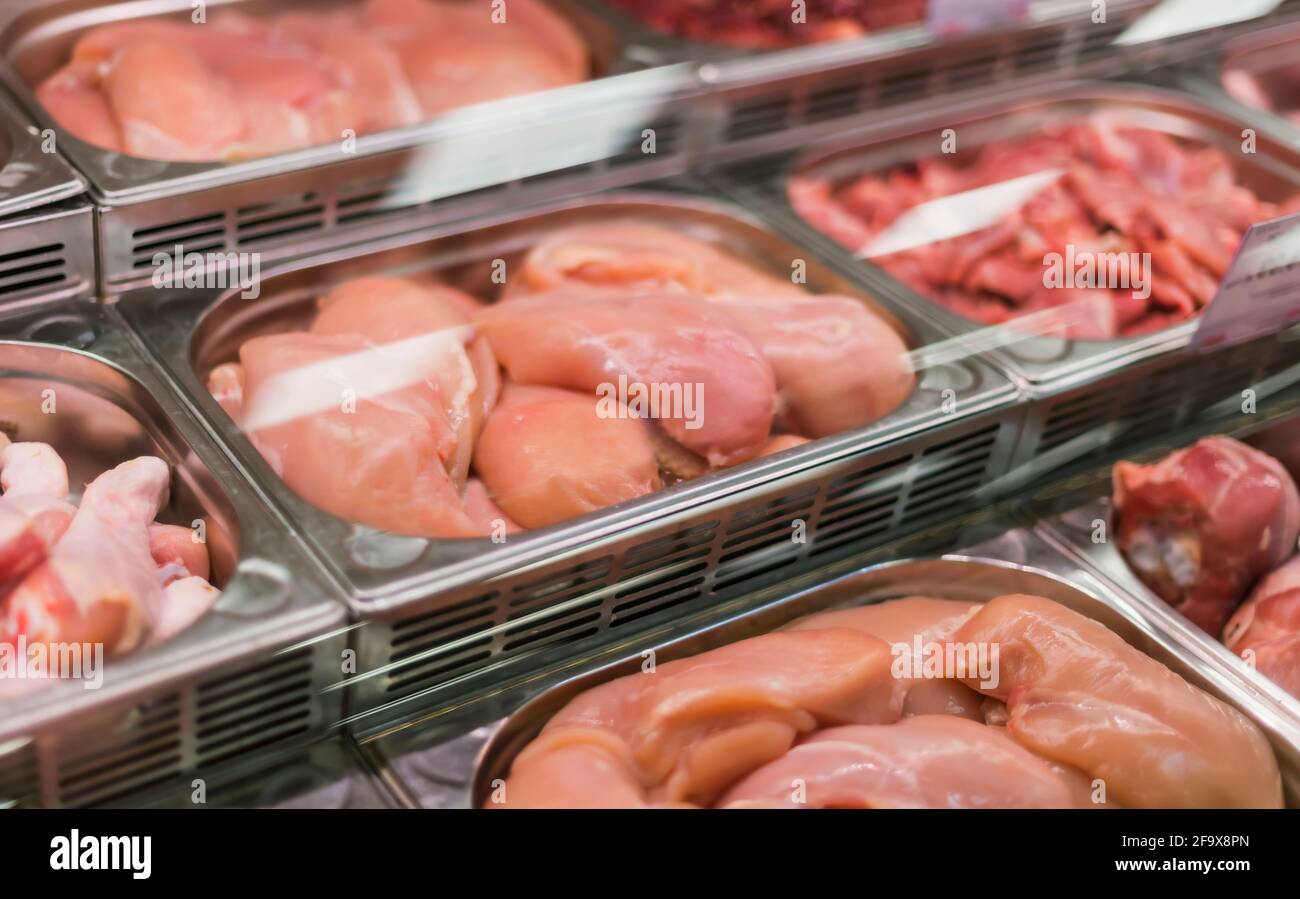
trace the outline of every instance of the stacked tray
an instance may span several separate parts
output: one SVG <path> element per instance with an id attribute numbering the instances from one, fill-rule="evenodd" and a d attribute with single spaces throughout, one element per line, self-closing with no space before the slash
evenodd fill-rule
<path id="1" fill-rule="evenodd" d="M 171 500 L 163 515 L 178 522 L 204 521 L 215 581 L 224 590 L 216 605 L 194 625 L 167 642 L 107 661 L 97 690 L 72 680 L 48 684 L 6 702 L 0 726 L 0 804 L 71 806 L 98 804 L 326 729 L 342 717 L 341 697 L 321 691 L 337 679 L 345 644 L 345 610 L 330 584 L 310 563 L 294 540 L 137 352 L 125 331 L 92 307 L 67 307 L 0 318 L 0 422 L 10 439 L 50 442 L 69 464 L 74 483 L 83 483 L 121 462 L 139 455 L 159 455 L 172 466 Z"/>
<path id="2" fill-rule="evenodd" d="M 94 227 L 93 206 L 79 198 L 86 190 L 81 178 L 54 152 L 53 138 L 36 130 L 24 114 L 0 93 L 0 308 L 11 308 L 61 300 L 88 298 L 95 289 Z"/>
<path id="3" fill-rule="evenodd" d="M 1009 593 L 1027 593 L 1046 597 L 1101 623 L 1190 682 L 1243 712 L 1267 734 L 1278 758 L 1289 805 L 1300 805 L 1300 720 L 1259 697 L 1233 668 L 1204 657 L 1149 617 L 1128 598 L 1027 530 L 1014 530 L 993 541 L 958 554 L 883 563 L 818 580 L 791 592 L 768 591 L 730 617 L 699 626 L 687 620 L 673 633 L 623 650 L 617 657 L 591 660 L 524 685 L 479 707 L 477 726 L 467 727 L 470 709 L 435 715 L 408 727 L 362 736 L 362 748 L 393 777 L 405 783 L 405 794 L 423 808 L 481 807 L 508 772 L 514 757 L 537 733 L 548 718 L 579 692 L 640 669 L 649 651 L 658 664 L 776 629 L 795 618 L 826 609 L 867 604 L 903 596 L 928 595 L 978 602 Z"/>
<path id="4" fill-rule="evenodd" d="M 403 237 L 340 251 L 264 275 L 261 295 L 252 305 L 235 289 L 225 291 L 141 290 L 126 293 L 115 306 L 243 468 L 269 494 L 315 549 L 319 560 L 348 586 L 349 603 L 366 625 L 357 631 L 359 672 L 348 687 L 354 713 L 411 696 L 422 706 L 506 668 L 617 639 L 621 634 L 748 590 L 952 513 L 976 489 L 1002 473 L 1020 424 L 1015 389 L 991 367 L 975 359 L 925 361 L 925 354 L 943 335 L 922 317 L 882 301 L 802 247 L 783 239 L 771 223 L 699 192 L 661 189 L 602 194 L 463 226 L 435 226 Z M 621 220 L 660 225 L 713 242 L 781 278 L 802 258 L 811 291 L 855 295 L 901 326 L 921 370 L 919 386 L 901 408 L 870 425 L 764 459 L 684 482 L 632 502 L 497 543 L 489 539 L 426 540 L 378 534 L 323 513 L 290 492 L 202 385 L 212 366 L 230 360 L 244 338 L 304 319 L 316 298 L 340 280 L 365 274 L 432 274 L 490 300 L 494 295 L 480 279 L 489 261 L 500 258 L 511 272 L 521 254 L 545 234 L 567 224 Z M 804 543 L 790 539 L 795 521 L 806 527 Z"/>
<path id="5" fill-rule="evenodd" d="M 1224 148 L 1237 146 L 1242 125 L 1228 114 L 1184 92 L 1119 81 L 1060 82 L 1011 90 L 982 102 L 934 103 L 928 111 L 854 132 L 819 150 L 778 153 L 718 169 L 712 176 L 722 191 L 746 207 L 778 214 L 791 237 L 860 272 L 875 292 L 932 319 L 969 352 L 998 360 L 1027 393 L 1028 412 L 1012 465 L 1016 469 L 1055 451 L 1057 465 L 1107 449 L 1087 437 L 1113 438 L 1116 428 L 1125 442 L 1174 427 L 1196 412 L 1236 394 L 1296 360 L 1296 347 L 1286 334 L 1265 337 L 1206 354 L 1189 350 L 1199 318 L 1139 336 L 1099 340 L 1020 335 L 1012 328 L 989 326 L 958 315 L 896 280 L 875 263 L 860 258 L 798 215 L 786 192 L 791 178 L 812 173 L 875 173 L 935 155 L 946 128 L 958 135 L 962 154 L 974 152 L 989 140 L 1032 134 L 1045 124 L 1068 121 L 1102 110 L 1119 121 Z M 1256 156 L 1239 159 L 1238 180 L 1264 197 L 1281 200 L 1300 189 L 1300 154 L 1282 142 L 1261 135 Z"/>
<path id="6" fill-rule="evenodd" d="M 421 124 L 358 137 L 353 147 L 338 143 L 234 163 L 158 162 L 105 151 L 75 137 L 59 126 L 36 98 L 34 87 L 66 58 L 74 40 L 91 27 L 138 17 L 145 10 L 129 2 L 56 4 L 41 0 L 19 0 L 0 12 L 0 78 L 36 122 L 56 133 L 60 150 L 84 174 L 99 212 L 100 289 L 109 292 L 150 278 L 152 254 L 181 245 L 188 252 L 259 253 L 270 259 L 296 256 L 303 240 L 377 227 L 413 209 L 434 209 L 443 218 L 467 217 L 519 202 L 521 194 L 554 193 L 579 178 L 613 184 L 681 170 L 694 128 L 686 101 L 694 91 L 694 70 L 659 46 L 642 45 L 635 34 L 620 33 L 588 4 L 566 0 L 552 2 L 586 42 L 597 79 L 529 97 L 496 101 Z M 148 13 L 186 21 L 192 14 L 191 3 L 174 0 L 149 6 Z M 293 7 L 264 0 L 242 0 L 221 5 L 253 13 Z M 645 128 L 655 131 L 654 153 L 642 152 Z M 580 143 L 593 149 L 573 154 Z M 421 157 L 420 146 L 436 148 Z"/>

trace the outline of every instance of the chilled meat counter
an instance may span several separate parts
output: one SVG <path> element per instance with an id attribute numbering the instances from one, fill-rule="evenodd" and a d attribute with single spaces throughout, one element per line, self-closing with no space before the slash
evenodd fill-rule
<path id="1" fill-rule="evenodd" d="M 1300 221 L 1300 149 L 1275 61 L 1300 20 L 1286 3 L 1256 19 L 1212 4 L 1174 23 L 1158 0 L 991 2 L 972 7 L 918 0 L 772 2 L 596 0 L 239 0 L 210 4 L 17 0 L 0 8 L 0 716 L 0 806 L 151 808 L 1175 808 L 1300 806 L 1300 492 L 1300 310 L 1292 234 Z"/>

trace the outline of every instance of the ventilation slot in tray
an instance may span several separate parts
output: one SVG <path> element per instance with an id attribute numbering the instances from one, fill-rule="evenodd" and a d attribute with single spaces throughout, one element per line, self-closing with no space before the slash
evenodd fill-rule
<path id="1" fill-rule="evenodd" d="M 813 484 L 772 500 L 747 507 L 733 512 L 722 538 L 717 568 L 712 577 L 712 591 L 735 589 L 739 584 L 761 577 L 765 578 L 798 561 L 814 532 L 811 520 L 820 491 L 819 485 Z"/>
<path id="2" fill-rule="evenodd" d="M 728 141 L 737 141 L 760 136 L 782 130 L 787 126 L 793 101 L 787 93 L 777 96 L 765 96 L 736 106 L 731 110 L 725 138 Z"/>
<path id="3" fill-rule="evenodd" d="M 816 90 L 808 96 L 803 116 L 805 123 L 814 123 L 827 121 L 851 115 L 858 110 L 863 92 L 862 85 L 858 80 L 847 83 L 835 84 Z"/>
<path id="4" fill-rule="evenodd" d="M 225 241 L 224 213 L 215 213 L 210 215 L 166 223 L 136 230 L 132 236 L 132 249 L 133 269 L 148 269 L 153 267 L 153 256 L 159 252 L 171 256 L 179 244 L 186 253 L 193 252 L 202 253 L 225 250 Z"/>
<path id="5" fill-rule="evenodd" d="M 880 106 L 898 105 L 925 97 L 930 91 L 932 70 L 927 66 L 896 70 L 881 77 L 878 87 L 877 100 Z"/>
<path id="6" fill-rule="evenodd" d="M 1083 29 L 1083 36 L 1078 53 L 1080 62 L 1086 61 L 1114 51 L 1113 43 L 1128 26 L 1129 22 L 1113 22 L 1108 24 L 1090 23 L 1089 27 Z"/>
<path id="7" fill-rule="evenodd" d="M 1011 64 L 1016 74 L 1020 75 L 1057 68 L 1062 51 L 1062 37 L 1058 34 L 1030 38 L 1015 49 Z"/>
<path id="8" fill-rule="evenodd" d="M 311 192 L 295 197 L 283 198 L 272 203 L 266 203 L 240 208 L 236 211 L 236 244 L 242 250 L 254 250 L 258 247 L 289 238 L 299 239 L 304 236 L 323 229 L 325 205 L 318 194 Z"/>
<path id="9" fill-rule="evenodd" d="M 67 279 L 66 260 L 63 254 L 64 244 L 55 243 L 30 248 L 14 252 L 0 253 L 0 298 L 59 283 Z"/>
<path id="10" fill-rule="evenodd" d="M 986 480 L 993 451 L 999 432 L 999 425 L 994 425 L 930 447 L 923 452 L 909 488 L 906 503 L 901 519 L 902 525 L 911 525 L 936 515 L 946 514 L 968 503 L 971 492 Z"/>
<path id="11" fill-rule="evenodd" d="M 222 761 L 239 753 L 270 746 L 306 732 L 311 726 L 313 693 L 312 680 L 313 661 L 310 647 L 274 657 L 262 665 L 235 675 L 207 681 L 198 687 L 195 725 L 197 732 L 197 762 L 200 767 Z"/>
<path id="12" fill-rule="evenodd" d="M 115 724 L 106 735 L 98 727 L 93 730 L 102 736 L 98 738 L 83 730 L 67 745 L 57 744 L 58 804 L 75 807 L 105 803 L 138 790 L 163 783 L 178 775 L 181 769 L 182 749 L 178 695 L 170 694 L 134 707 L 116 718 Z M 92 741 L 90 748 L 83 745 L 87 739 Z"/>
<path id="13" fill-rule="evenodd" d="M 951 89 L 959 91 L 990 83 L 996 78 L 998 58 L 992 54 L 953 62 L 944 73 L 945 80 Z"/>

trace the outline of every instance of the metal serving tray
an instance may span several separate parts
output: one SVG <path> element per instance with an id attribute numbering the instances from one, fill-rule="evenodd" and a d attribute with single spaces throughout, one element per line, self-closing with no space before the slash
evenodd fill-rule
<path id="1" fill-rule="evenodd" d="M 1245 124 L 1265 133 L 1269 133 L 1293 147 L 1300 147 L 1300 126 L 1280 113 L 1288 83 L 1295 84 L 1300 56 L 1300 9 L 1293 5 L 1288 14 L 1269 27 L 1255 30 L 1226 42 L 1211 53 L 1171 73 L 1173 81 L 1209 104 L 1226 111 Z M 1231 87 L 1229 79 L 1239 79 L 1247 84 L 1250 96 Z M 1291 89 L 1295 109 L 1300 110 L 1300 90 Z"/>
<path id="2" fill-rule="evenodd" d="M 708 624 L 688 619 L 646 641 L 623 646 L 616 656 L 585 660 L 522 686 L 505 697 L 492 697 L 482 711 L 506 718 L 465 731 L 438 717 L 363 738 L 362 749 L 405 785 L 407 796 L 425 807 L 479 807 L 490 793 L 492 780 L 505 777 L 514 757 L 566 701 L 585 689 L 636 670 L 650 648 L 660 662 L 684 657 L 775 629 L 798 617 L 829 608 L 864 604 L 912 594 L 936 595 L 979 602 L 1015 591 L 1047 596 L 1106 625 L 1130 643 L 1197 685 L 1244 712 L 1266 732 L 1278 756 L 1289 804 L 1300 804 L 1300 729 L 1269 703 L 1261 702 L 1216 660 L 1204 658 L 1144 616 L 1137 606 L 1027 530 L 1014 530 L 964 553 L 934 558 L 891 561 L 815 580 L 811 578 L 753 596 L 749 603 Z M 431 746 L 422 737 L 442 733 L 442 740 Z"/>
<path id="3" fill-rule="evenodd" d="M 1012 86 L 1116 72 L 1135 59 L 1148 66 L 1158 54 L 1172 54 L 1192 38 L 1169 41 L 1165 47 L 1124 48 L 1113 42 L 1144 13 L 1156 5 L 1156 0 L 1123 0 L 1107 3 L 1105 22 L 1093 22 L 1097 6 L 1089 0 L 1041 0 L 1032 4 L 1030 20 L 1014 27 L 939 40 L 924 27 L 882 33 L 859 40 L 834 42 L 761 54 L 737 54 L 727 60 L 711 61 L 701 68 L 702 104 L 709 108 L 705 120 L 713 130 L 702 142 L 711 163 L 737 161 L 759 154 L 804 147 L 817 140 L 834 138 L 848 129 L 917 111 L 954 94 L 1000 94 Z"/>
<path id="4" fill-rule="evenodd" d="M 505 216 L 468 227 L 440 226 L 300 262 L 263 277 L 260 299 L 243 301 L 236 291 L 137 290 L 125 294 L 115 308 L 139 334 L 244 470 L 272 496 L 347 589 L 353 610 L 367 622 L 357 633 L 360 674 L 349 681 L 354 712 L 417 693 L 419 703 L 435 701 L 462 681 L 545 652 L 571 652 L 577 642 L 613 640 L 625 631 L 753 586 L 945 515 L 1004 468 L 1020 419 L 1013 386 L 978 360 L 937 361 L 924 368 L 918 389 L 900 409 L 873 425 L 663 490 L 645 498 L 494 544 L 488 539 L 428 540 L 379 534 L 323 513 L 293 494 L 205 390 L 202 377 L 212 365 L 233 357 L 241 340 L 260 330 L 287 330 L 310 310 L 313 298 L 339 280 L 364 274 L 428 271 L 482 295 L 489 260 L 504 258 L 508 269 L 542 235 L 569 223 L 628 217 L 678 228 L 719 243 L 778 274 L 789 275 L 789 259 L 805 258 L 810 289 L 864 295 L 860 287 L 733 207 L 679 192 L 647 191 L 606 194 Z M 938 329 L 916 315 L 885 306 L 925 353 L 942 351 Z M 794 519 L 806 522 L 807 543 L 791 541 Z"/>
<path id="5" fill-rule="evenodd" d="M 289 751 L 224 768 L 202 778 L 202 793 L 191 778 L 178 789 L 165 792 L 157 798 L 133 799 L 124 806 L 133 807 L 179 809 L 211 808 L 330 809 L 390 809 L 402 807 L 393 789 L 362 758 L 352 740 L 345 736 L 309 743 Z"/>
<path id="6" fill-rule="evenodd" d="M 12 439 L 51 442 L 68 463 L 73 484 L 83 484 L 108 467 L 143 453 L 158 454 L 174 466 L 171 501 L 162 518 L 186 524 L 204 518 L 216 581 L 224 590 L 215 607 L 191 628 L 158 647 L 141 650 L 106 664 L 101 689 L 88 690 L 73 680 L 44 685 L 27 695 L 0 704 L 0 805 L 84 806 L 101 804 L 189 772 L 201 772 L 225 760 L 268 750 L 339 721 L 342 711 L 339 696 L 321 691 L 338 678 L 345 641 L 345 606 L 285 530 L 135 350 L 127 332 L 91 307 L 70 306 L 0 319 L 0 425 Z"/>
<path id="7" fill-rule="evenodd" d="M 1164 602 L 1133 573 L 1116 546 L 1107 539 L 1113 531 L 1111 519 L 1111 468 L 1105 467 L 1077 477 L 1053 489 L 1042 491 L 1031 499 L 1027 509 L 1037 520 L 1036 531 L 1075 562 L 1089 569 L 1143 610 L 1143 614 L 1156 622 L 1179 641 L 1231 671 L 1261 699 L 1278 707 L 1300 728 L 1300 698 L 1294 697 L 1251 667 L 1214 637 L 1188 621 L 1183 615 Z M 1229 433 L 1248 442 L 1267 439 L 1277 428 L 1294 429 L 1300 422 L 1300 390 L 1294 390 L 1266 414 L 1240 416 L 1235 427 L 1214 429 L 1216 433 Z M 1152 461 L 1193 442 L 1199 435 L 1179 434 L 1177 440 L 1151 445 L 1133 457 L 1139 461 Z M 1093 539 L 1096 532 L 1103 536 L 1099 541 Z"/>
<path id="8" fill-rule="evenodd" d="M 1153 334 L 1111 341 L 1077 341 L 1015 334 L 1011 329 L 988 326 L 960 317 L 900 283 L 878 266 L 860 259 L 799 216 L 788 201 L 785 184 L 792 175 L 827 165 L 865 172 L 885 169 L 934 153 L 940 129 L 957 129 L 964 156 L 988 141 L 1028 133 L 1047 122 L 1071 118 L 1099 108 L 1116 111 L 1146 126 L 1220 145 L 1239 145 L 1241 124 L 1184 93 L 1114 81 L 1066 82 L 1047 88 L 1029 86 L 980 102 L 944 101 L 914 116 L 859 130 L 837 142 L 806 153 L 782 153 L 715 171 L 710 178 L 731 198 L 762 214 L 795 240 L 843 266 L 855 267 L 874 294 L 927 316 L 975 352 L 986 350 L 1026 389 L 1031 401 L 1013 465 L 1017 467 L 1079 436 L 1121 422 L 1134 432 L 1167 430 L 1197 411 L 1247 387 L 1297 358 L 1297 345 L 1270 336 L 1208 354 L 1196 354 L 1186 349 L 1198 323 L 1196 319 Z M 1258 156 L 1239 165 L 1241 180 L 1270 197 L 1300 192 L 1300 151 L 1261 135 Z"/>
<path id="9" fill-rule="evenodd" d="M 183 0 L 96 3 L 91 0 L 15 0 L 0 7 L 0 78 L 41 127 L 54 130 L 59 148 L 85 176 L 99 209 L 100 288 L 108 292 L 150 278 L 154 252 L 171 252 L 177 244 L 192 252 L 258 252 L 267 260 L 295 257 L 304 238 L 376 229 L 405 210 L 424 208 L 447 220 L 518 205 L 523 197 L 555 194 L 577 181 L 612 185 L 682 170 L 688 145 L 700 129 L 689 120 L 695 83 L 693 67 L 615 30 L 587 2 L 549 0 L 587 39 L 599 77 L 585 83 L 456 110 L 424 124 L 358 137 L 353 153 L 339 143 L 235 163 L 182 163 L 147 160 L 103 151 L 64 132 L 35 98 L 34 86 L 65 60 L 72 42 L 86 29 L 112 21 L 154 15 L 190 16 L 192 4 Z M 207 7 L 232 6 L 254 12 L 310 4 L 267 0 L 213 0 Z M 655 131 L 654 153 L 643 152 L 644 128 Z"/>
<path id="10" fill-rule="evenodd" d="M 52 151 L 45 153 L 45 137 L 32 126 L 26 116 L 0 93 L 0 308 L 13 308 L 51 300 L 90 296 L 95 287 L 94 230 L 93 209 L 88 203 L 74 199 L 85 193 L 85 185 L 78 175 Z"/>

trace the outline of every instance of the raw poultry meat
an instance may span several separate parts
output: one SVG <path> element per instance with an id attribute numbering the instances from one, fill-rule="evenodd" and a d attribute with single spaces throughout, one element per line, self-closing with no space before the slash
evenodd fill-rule
<path id="1" fill-rule="evenodd" d="M 804 13 L 797 19 L 792 4 L 786 0 L 628 0 L 613 0 L 614 4 L 656 30 L 692 40 L 715 42 L 750 48 L 768 49 L 859 37 L 870 32 L 923 23 L 926 12 L 926 0 L 809 0 L 798 8 Z"/>
<path id="2" fill-rule="evenodd" d="M 1088 781 L 1080 772 L 1052 764 L 1019 745 L 1000 729 L 947 715 L 921 715 L 892 724 L 836 727 L 819 731 L 781 757 L 751 773 L 724 794 L 717 805 L 726 808 L 1092 808 Z"/>
<path id="3" fill-rule="evenodd" d="M 1239 183 L 1230 157 L 1222 150 L 1095 114 L 1087 119 L 1048 127 L 1036 134 L 986 143 L 967 164 L 929 158 L 881 173 L 830 179 L 811 171 L 789 181 L 789 199 L 796 210 L 813 225 L 880 266 L 908 286 L 964 318 L 1000 325 L 1035 312 L 1019 326 L 1079 339 L 1110 339 L 1158 330 L 1197 314 L 1212 299 L 1246 227 L 1296 208 L 1295 196 L 1279 204 L 1261 198 Z M 1049 262 L 1062 270 L 1053 277 Z"/>
<path id="4" fill-rule="evenodd" d="M 475 320 L 512 381 L 595 392 L 604 384 L 618 384 L 620 376 L 633 385 L 660 385 L 672 392 L 674 400 L 660 407 L 657 423 L 675 440 L 719 467 L 757 456 L 770 434 L 777 399 L 771 365 L 750 340 L 736 330 L 727 317 L 692 297 L 679 294 L 598 294 L 582 291 L 529 295 L 496 305 L 481 312 Z M 696 398 L 703 400 L 693 410 L 686 407 Z"/>
<path id="5" fill-rule="evenodd" d="M 29 643 L 102 643 L 107 654 L 125 653 L 139 646 L 165 607 L 162 581 L 150 551 L 149 528 L 167 498 L 170 475 L 167 463 L 154 457 L 139 457 L 101 475 L 88 486 L 66 531 L 48 550 L 45 559 L 13 585 L 0 600 L 0 641 L 12 642 L 23 636 Z"/>
<path id="6" fill-rule="evenodd" d="M 643 808 L 666 803 L 734 807 L 906 807 L 1279 806 L 1282 798 L 1278 767 L 1264 736 L 1245 717 L 1197 689 L 1096 622 L 1042 597 L 1004 595 L 980 606 L 921 596 L 800 618 L 790 627 L 602 683 L 572 698 L 516 757 L 503 787 L 484 803 L 491 807 Z M 997 685 L 969 681 L 1003 711 L 1002 721 L 986 723 L 959 715 L 905 714 L 909 685 L 894 678 L 891 646 L 868 629 L 902 642 L 921 635 L 942 644 L 1001 646 Z"/>
<path id="7" fill-rule="evenodd" d="M 542 527 L 638 497 L 672 484 L 875 421 L 897 407 L 916 386 L 906 345 L 892 324 L 856 298 L 817 295 L 694 237 L 668 228 L 624 220 L 559 229 L 535 243 L 504 288 L 476 289 L 501 294 L 487 304 L 430 274 L 354 277 L 322 295 L 305 333 L 259 335 L 242 345 L 239 361 L 224 361 L 208 371 L 208 390 L 293 490 L 328 512 L 363 525 L 412 536 L 465 538 Z M 477 280 L 453 269 L 442 273 L 460 283 Z M 356 408 L 337 408 L 350 395 Z"/>
<path id="8" fill-rule="evenodd" d="M 785 753 L 799 736 L 819 727 L 853 723 L 882 723 L 898 720 L 901 697 L 889 675 L 890 651 L 879 639 L 845 628 L 763 635 L 603 684 L 578 696 L 550 719 L 540 738 L 524 750 L 517 763 L 525 771 L 554 749 L 586 743 L 601 747 L 631 775 L 618 774 L 625 783 L 641 783 L 649 800 L 708 802 L 741 775 Z M 509 779 L 505 788 L 508 799 L 512 793 Z"/>
<path id="9" fill-rule="evenodd" d="M 1278 566 L 1295 552 L 1300 528 L 1300 493 L 1291 477 L 1276 460 L 1230 437 L 1208 437 L 1149 466 L 1122 461 L 1113 468 L 1115 540 L 1131 568 L 1153 591 L 1206 631 L 1216 636 L 1257 578 Z"/>
<path id="10" fill-rule="evenodd" d="M 407 350 L 408 341 L 377 346 L 359 334 L 288 333 L 254 338 L 244 343 L 239 352 L 245 383 L 243 424 L 256 446 L 294 492 L 332 514 L 386 531 L 417 536 L 477 536 L 480 532 L 465 512 L 449 467 L 459 458 L 457 422 L 448 416 L 448 408 L 463 406 L 473 389 L 472 369 L 457 335 L 429 334 L 412 337 L 416 345 Z M 461 400 L 446 397 L 439 384 L 458 381 Z"/>
<path id="11" fill-rule="evenodd" d="M 648 423 L 629 415 L 603 416 L 599 401 L 592 395 L 554 388 L 508 384 L 484 428 L 474 453 L 474 466 L 489 494 L 512 520 L 527 528 L 538 528 L 647 494 L 662 487 Z"/>
<path id="12" fill-rule="evenodd" d="M 570 24 L 538 0 L 511 0 L 503 23 L 488 5 L 430 0 L 371 0 L 341 9 L 256 17 L 232 10 L 216 11 L 202 24 L 176 19 L 127 20 L 91 29 L 76 42 L 70 60 L 36 87 L 36 95 L 53 117 L 73 135 L 103 149 L 149 158 L 183 161 L 237 160 L 342 140 L 348 136 L 409 125 L 460 106 L 578 82 L 589 76 L 588 51 Z"/>
<path id="13" fill-rule="evenodd" d="M 931 597 L 916 596 L 814 614 L 788 625 L 790 630 L 800 630 L 845 627 L 871 634 L 885 641 L 897 657 L 905 655 L 911 657 L 911 677 L 899 678 L 906 694 L 902 711 L 904 716 L 943 714 L 984 721 L 983 697 L 954 677 L 924 677 L 923 659 L 916 657 L 915 646 L 920 643 L 923 655 L 928 645 L 940 645 L 951 639 L 953 633 L 978 608 L 977 604 Z"/>
<path id="14" fill-rule="evenodd" d="M 694 237 L 665 227 L 622 220 L 563 228 L 540 241 L 526 256 L 521 279 L 511 284 L 507 297 L 530 292 L 585 289 L 643 294 L 679 291 L 700 296 L 728 316 L 732 325 L 751 339 L 773 366 L 779 392 L 780 423 L 790 432 L 818 438 L 869 424 L 894 410 L 912 391 L 916 383 L 905 343 L 894 328 L 859 299 L 811 294 L 788 279 L 778 278 Z"/>
<path id="15" fill-rule="evenodd" d="M 1040 596 L 1010 595 L 992 599 L 958 629 L 954 638 L 960 644 L 999 646 L 999 678 L 996 687 L 988 688 L 967 677 L 967 685 L 1008 704 L 1007 732 L 1020 744 L 1049 759 L 1076 768 L 1104 782 L 1107 797 L 1127 807 L 1281 807 L 1280 773 L 1269 744 L 1253 724 L 1237 711 L 1186 683 L 1181 677 L 1129 645 L 1099 623 Z"/>
<path id="16" fill-rule="evenodd" d="M 1255 669 L 1300 699 L 1300 556 L 1295 556 L 1289 562 L 1262 578 L 1244 604 L 1237 609 L 1223 631 L 1223 641 L 1227 648 L 1249 660 Z"/>

